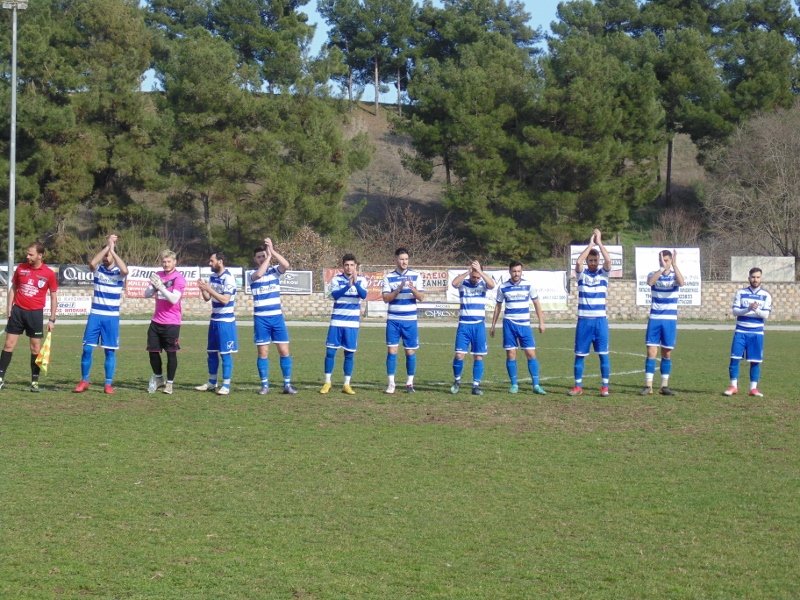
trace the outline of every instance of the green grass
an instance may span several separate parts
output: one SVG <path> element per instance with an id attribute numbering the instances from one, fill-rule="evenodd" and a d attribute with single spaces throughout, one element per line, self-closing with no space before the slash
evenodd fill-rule
<path id="1" fill-rule="evenodd" d="M 150 598 L 154 599 L 325 598 L 795 598 L 800 596 L 800 449 L 796 438 L 800 425 L 794 369 L 797 333 L 768 332 L 761 398 L 725 397 L 730 331 L 681 331 L 674 359 L 674 398 L 642 397 L 643 331 L 612 331 L 612 397 L 600 399 L 597 357 L 587 359 L 586 396 L 572 399 L 564 394 L 572 382 L 572 329 L 553 329 L 537 336 L 546 396 L 509 395 L 499 339 L 491 340 L 483 397 L 450 394 L 453 329 L 423 329 L 416 395 L 385 396 L 383 329 L 364 329 L 356 362 L 356 397 L 339 394 L 341 355 L 337 356 L 334 392 L 319 396 L 325 328 L 296 327 L 292 331 L 298 396 L 259 396 L 250 328 L 241 328 L 242 351 L 236 357 L 233 394 L 228 399 L 190 389 L 205 380 L 204 326 L 185 326 L 175 395 L 146 394 L 145 326 L 124 326 L 115 397 L 104 396 L 97 384 L 82 396 L 70 393 L 79 376 L 80 326 L 61 326 L 54 336 L 53 362 L 40 395 L 26 392 L 29 368 L 21 340 L 0 397 L 0 598 Z M 102 356 L 96 352 L 93 374 L 101 382 Z M 280 381 L 277 360 L 272 359 L 272 379 Z"/>

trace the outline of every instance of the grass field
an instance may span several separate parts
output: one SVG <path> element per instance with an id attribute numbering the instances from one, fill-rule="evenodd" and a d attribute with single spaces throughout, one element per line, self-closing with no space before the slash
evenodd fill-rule
<path id="1" fill-rule="evenodd" d="M 797 332 L 769 332 L 761 387 L 765 398 L 724 397 L 731 331 L 680 331 L 671 384 L 678 397 L 642 397 L 643 331 L 612 331 L 612 396 L 599 398 L 598 359 L 588 358 L 583 398 L 564 395 L 572 383 L 572 329 L 552 329 L 537 337 L 546 396 L 509 395 L 499 338 L 490 342 L 483 397 L 450 394 L 453 329 L 423 329 L 416 394 L 385 395 L 383 330 L 363 329 L 354 380 L 357 396 L 341 395 L 341 355 L 337 356 L 334 391 L 325 397 L 317 393 L 322 370 L 324 327 L 292 328 L 297 396 L 259 396 L 251 328 L 241 328 L 242 351 L 236 357 L 233 393 L 228 399 L 190 389 L 205 380 L 204 326 L 184 326 L 175 395 L 145 393 L 149 370 L 144 346 L 145 326 L 124 326 L 115 397 L 103 395 L 99 384 L 80 396 L 70 393 L 78 379 L 81 327 L 59 324 L 53 343 L 53 360 L 40 395 L 27 392 L 29 368 L 24 346 L 19 345 L 0 396 L 0 598 L 240 599 L 423 598 L 800 598 L 800 414 L 796 379 Z M 102 384 L 102 356 L 96 352 L 93 376 Z M 271 356 L 272 380 L 280 381 L 277 361 Z M 747 388 L 747 367 L 743 364 L 741 387 Z M 405 381 L 401 358 L 398 383 Z"/>

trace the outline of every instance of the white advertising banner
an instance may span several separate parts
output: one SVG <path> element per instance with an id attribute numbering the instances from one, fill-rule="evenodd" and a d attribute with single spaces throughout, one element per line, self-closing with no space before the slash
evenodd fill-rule
<path id="1" fill-rule="evenodd" d="M 679 298 L 679 306 L 701 306 L 701 285 L 700 252 L 698 248 L 636 247 L 635 252 L 636 302 L 637 306 L 649 306 L 651 302 L 651 288 L 647 284 L 647 275 L 659 269 L 659 252 L 665 249 L 677 253 L 676 262 L 685 280 L 685 285 L 680 287 Z"/>
<path id="2" fill-rule="evenodd" d="M 533 283 L 537 291 L 543 311 L 567 310 L 568 296 L 566 286 L 566 271 L 540 271 L 523 271 L 523 278 Z M 448 270 L 448 277 L 447 300 L 452 303 L 459 303 L 459 291 L 452 287 L 452 281 L 459 275 L 465 272 L 463 268 L 454 270 Z M 484 272 L 493 278 L 497 286 L 510 278 L 508 270 L 489 270 Z M 494 310 L 496 288 L 489 291 L 487 295 L 487 309 Z"/>
<path id="3" fill-rule="evenodd" d="M 56 313 L 58 317 L 77 316 L 88 316 L 90 312 L 92 301 L 92 296 L 66 296 L 59 293 L 58 298 L 58 307 Z M 50 295 L 48 294 L 46 298 L 44 313 L 46 317 L 50 315 Z"/>
<path id="4" fill-rule="evenodd" d="M 126 279 L 125 290 L 125 296 L 131 298 L 143 298 L 145 291 L 149 285 L 149 277 L 154 273 L 161 271 L 162 267 L 155 267 L 129 266 L 129 273 Z M 188 267 L 184 267 L 180 266 L 176 268 L 183 275 L 186 280 L 186 288 L 184 294 L 185 298 L 200 297 L 200 292 L 196 282 L 200 276 L 200 266 Z"/>
<path id="5" fill-rule="evenodd" d="M 612 262 L 612 268 L 610 274 L 611 278 L 623 278 L 623 247 L 620 245 L 604 245 L 608 252 Z M 576 278 L 575 267 L 577 259 L 586 248 L 586 245 L 570 245 L 570 278 Z M 603 261 L 601 253 L 600 259 L 601 267 Z M 599 251 L 599 247 L 595 246 Z"/>

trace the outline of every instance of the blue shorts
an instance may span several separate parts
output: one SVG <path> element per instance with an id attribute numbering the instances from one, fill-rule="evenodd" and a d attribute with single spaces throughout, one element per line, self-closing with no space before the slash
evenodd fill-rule
<path id="1" fill-rule="evenodd" d="M 289 336 L 283 315 L 269 316 L 254 316 L 254 342 L 256 346 L 265 345 L 272 343 L 289 343 Z"/>
<path id="2" fill-rule="evenodd" d="M 503 323 L 503 346 L 505 350 L 520 348 L 524 350 L 535 350 L 535 341 L 532 329 L 529 324 L 523 325 L 504 318 Z"/>
<path id="3" fill-rule="evenodd" d="M 210 321 L 208 332 L 207 352 L 218 352 L 221 354 L 225 354 L 238 352 L 238 342 L 236 324 L 235 322 Z"/>
<path id="4" fill-rule="evenodd" d="M 119 349 L 119 341 L 120 321 L 119 317 L 115 317 L 103 315 L 90 314 L 88 318 L 83 337 L 83 345 L 98 346 L 108 349 Z"/>
<path id="5" fill-rule="evenodd" d="M 485 324 L 482 322 L 473 324 L 459 324 L 457 330 L 455 344 L 455 352 L 460 353 L 467 353 L 471 348 L 471 354 L 476 355 L 484 355 L 488 354 Z"/>
<path id="6" fill-rule="evenodd" d="M 608 321 L 606 317 L 582 317 L 577 320 L 574 351 L 576 356 L 587 356 L 591 353 L 592 346 L 597 354 L 608 354 L 609 350 L 609 332 Z"/>
<path id="7" fill-rule="evenodd" d="M 763 361 L 764 345 L 764 335 L 758 334 L 735 332 L 734 335 L 731 348 L 731 359 L 745 359 L 750 362 L 759 363 Z"/>
<path id="8" fill-rule="evenodd" d="M 418 324 L 416 320 L 410 321 L 388 320 L 386 328 L 386 345 L 390 347 L 397 347 L 402 339 L 403 346 L 407 350 L 415 350 L 419 348 Z"/>
<path id="9" fill-rule="evenodd" d="M 359 328 L 353 327 L 343 327 L 331 325 L 328 330 L 326 341 L 326 348 L 341 348 L 349 352 L 356 352 L 358 343 Z"/>
<path id="10" fill-rule="evenodd" d="M 666 349 L 674 349 L 676 345 L 677 335 L 677 320 L 653 319 L 649 319 L 646 332 L 646 346 L 659 346 Z"/>

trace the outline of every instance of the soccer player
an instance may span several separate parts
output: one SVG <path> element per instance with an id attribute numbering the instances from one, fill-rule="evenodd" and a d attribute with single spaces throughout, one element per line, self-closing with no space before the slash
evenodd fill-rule
<path id="1" fill-rule="evenodd" d="M 45 250 L 43 244 L 37 241 L 27 248 L 26 261 L 18 265 L 11 279 L 12 286 L 8 291 L 6 336 L 4 345 L 0 358 L 0 389 L 5 384 L 5 375 L 20 335 L 24 333 L 29 337 L 30 343 L 31 392 L 39 392 L 39 381 L 40 368 L 36 363 L 36 359 L 41 349 L 44 327 L 44 318 L 43 313 L 49 291 L 51 305 L 47 331 L 51 333 L 56 322 L 58 285 L 56 275 L 43 261 Z"/>
<path id="2" fill-rule="evenodd" d="M 675 395 L 668 385 L 671 372 L 671 352 L 675 347 L 677 336 L 677 318 L 679 289 L 686 282 L 677 265 L 677 251 L 661 250 L 659 254 L 659 270 L 650 273 L 647 278 L 647 283 L 651 288 L 651 305 L 646 334 L 645 384 L 640 395 L 652 395 L 657 351 L 661 347 L 661 362 L 660 366 L 661 380 L 660 394 L 670 396 Z"/>
<path id="3" fill-rule="evenodd" d="M 763 273 L 759 267 L 752 267 L 748 275 L 749 286 L 740 289 L 735 294 L 732 307 L 733 314 L 736 318 L 736 325 L 731 348 L 731 355 L 729 367 L 730 384 L 723 394 L 727 396 L 738 394 L 739 361 L 744 358 L 750 363 L 750 387 L 749 396 L 762 397 L 763 393 L 758 389 L 764 346 L 764 327 L 772 308 L 772 295 L 761 287 Z"/>
<path id="4" fill-rule="evenodd" d="M 211 274 L 208 281 L 198 279 L 198 287 L 204 300 L 211 301 L 212 308 L 207 339 L 207 349 L 208 379 L 207 383 L 194 387 L 198 391 L 214 391 L 219 395 L 226 396 L 230 394 L 230 389 L 233 366 L 232 354 L 238 352 L 238 342 L 235 318 L 235 297 L 237 288 L 235 278 L 225 266 L 225 254 L 218 250 L 210 256 L 208 264 L 211 269 Z M 222 363 L 222 384 L 217 386 L 217 379 L 220 359 Z"/>
<path id="5" fill-rule="evenodd" d="M 360 320 L 360 302 L 367 297 L 367 282 L 365 278 L 356 274 L 358 269 L 356 257 L 349 253 L 342 256 L 342 272 L 331 281 L 331 295 L 334 301 L 332 313 L 326 341 L 326 354 L 324 364 L 324 383 L 320 391 L 322 395 L 331 391 L 331 378 L 334 367 L 335 356 L 338 349 L 342 347 L 344 354 L 343 372 L 344 378 L 342 392 L 349 395 L 356 394 L 350 384 L 354 366 L 354 355 L 357 349 Z"/>
<path id="6" fill-rule="evenodd" d="M 505 303 L 505 310 L 503 322 L 503 346 L 506 351 L 506 367 L 511 382 L 509 393 L 514 394 L 518 393 L 518 376 L 516 355 L 518 346 L 525 352 L 528 369 L 533 385 L 533 393 L 541 395 L 547 394 L 539 382 L 539 364 L 536 354 L 535 340 L 531 325 L 530 305 L 532 300 L 538 320 L 539 333 L 545 332 L 544 316 L 537 292 L 533 285 L 522 278 L 523 266 L 519 261 L 512 261 L 509 265 L 510 278 L 499 286 L 496 296 L 496 303 L 489 336 L 494 337 L 496 324 L 503 306 Z"/>
<path id="7" fill-rule="evenodd" d="M 459 319 L 456 336 L 453 364 L 454 382 L 450 390 L 453 395 L 459 392 L 465 354 L 470 350 L 473 357 L 473 374 L 472 395 L 483 395 L 480 385 L 484 370 L 483 358 L 488 352 L 485 322 L 486 292 L 495 287 L 495 282 L 491 277 L 482 271 L 480 263 L 475 260 L 470 263 L 467 271 L 457 276 L 450 285 L 459 290 L 460 302 Z"/>
<path id="8" fill-rule="evenodd" d="M 609 395 L 610 368 L 609 345 L 609 330 L 606 309 L 609 276 L 612 265 L 610 255 L 603 244 L 600 229 L 594 229 L 589 243 L 576 260 L 575 271 L 577 275 L 578 293 L 578 317 L 575 335 L 574 386 L 567 393 L 571 396 L 583 395 L 583 376 L 585 357 L 589 355 L 592 347 L 599 356 L 601 376 L 600 396 L 605 397 Z M 603 266 L 598 265 L 601 252 L 603 257 Z M 600 250 L 594 248 L 596 244 Z"/>
<path id="9" fill-rule="evenodd" d="M 406 248 L 400 247 L 395 250 L 396 269 L 384 277 L 382 299 L 388 304 L 386 334 L 387 353 L 386 366 L 388 381 L 386 393 L 392 395 L 395 391 L 395 377 L 397 366 L 397 355 L 401 339 L 405 352 L 407 377 L 405 389 L 406 393 L 414 393 L 414 378 L 416 370 L 416 352 L 419 347 L 419 340 L 416 304 L 424 299 L 422 275 L 408 268 L 409 262 L 409 254 Z"/>
<path id="10" fill-rule="evenodd" d="M 170 250 L 163 250 L 159 256 L 163 270 L 153 273 L 150 277 L 150 284 L 145 291 L 145 297 L 155 297 L 154 314 L 148 329 L 147 340 L 147 349 L 153 374 L 150 378 L 148 386 L 148 393 L 154 393 L 162 386 L 164 394 L 172 394 L 174 379 L 178 367 L 177 353 L 180 349 L 179 338 L 182 319 L 182 297 L 186 284 L 185 278 L 177 269 L 176 254 Z M 165 382 L 162 369 L 161 350 L 167 353 L 167 373 Z"/>
<path id="11" fill-rule="evenodd" d="M 125 278 L 128 274 L 128 269 L 125 263 L 116 253 L 117 235 L 111 234 L 107 238 L 107 243 L 90 261 L 88 266 L 93 273 L 94 290 L 91 308 L 83 336 L 83 350 L 81 360 L 81 379 L 74 389 L 74 393 L 82 393 L 88 389 L 94 347 L 101 346 L 105 353 L 104 369 L 105 373 L 104 394 L 115 394 L 112 384 L 116 366 L 116 351 L 119 347 L 120 309 Z"/>
<path id="12" fill-rule="evenodd" d="M 253 256 L 257 268 L 250 277 L 254 311 L 254 342 L 257 348 L 257 369 L 261 383 L 259 394 L 263 395 L 269 393 L 269 362 L 268 358 L 269 344 L 275 343 L 280 357 L 280 365 L 283 377 L 283 394 L 296 394 L 297 390 L 291 384 L 293 362 L 289 347 L 289 336 L 281 306 L 280 276 L 290 268 L 289 262 L 276 251 L 271 238 L 265 238 L 263 246 L 255 248 Z M 274 267 L 271 264 L 273 257 L 277 263 Z"/>

